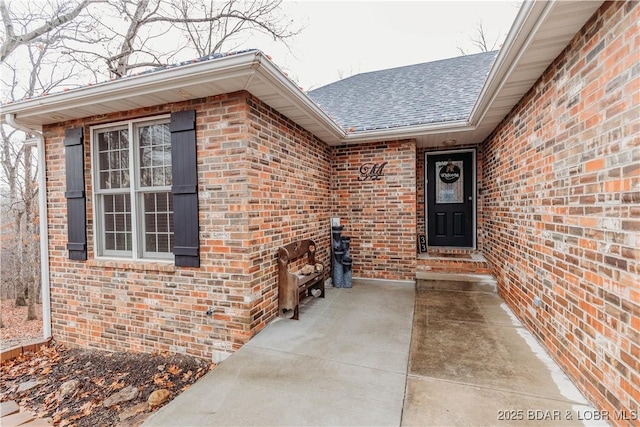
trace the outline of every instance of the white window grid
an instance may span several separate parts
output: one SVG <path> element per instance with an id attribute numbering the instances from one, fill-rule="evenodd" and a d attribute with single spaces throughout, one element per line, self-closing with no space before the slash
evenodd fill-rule
<path id="1" fill-rule="evenodd" d="M 142 147 L 140 134 L 143 129 L 155 129 L 155 124 L 168 126 L 170 115 L 164 115 L 151 118 L 126 121 L 95 126 L 90 129 L 92 138 L 91 160 L 93 167 L 92 180 L 94 211 L 94 236 L 96 258 L 114 258 L 168 260 L 174 259 L 171 253 L 173 238 L 170 150 L 170 137 L 161 138 L 162 133 L 150 132 L 151 136 L 149 143 Z M 99 135 L 116 130 L 129 136 L 128 147 L 124 148 L 121 141 L 100 145 Z M 151 164 L 146 164 L 140 157 L 143 153 L 143 148 L 150 148 Z M 142 185 L 143 169 L 156 177 Z M 151 206 L 148 201 L 152 198 L 154 211 L 145 212 L 145 195 L 147 200 L 147 207 Z M 116 231 L 115 220 L 125 229 Z M 158 223 L 167 226 L 167 231 L 159 230 Z M 160 241 L 167 252 L 157 250 Z M 111 198 L 115 201 L 112 206 L 109 202 Z M 116 207 L 115 199 L 121 201 Z M 107 170 L 101 170 L 101 166 L 106 166 Z M 109 160 L 104 160 L 107 153 Z M 164 200 L 164 205 L 157 200 Z M 145 244 L 154 241 L 153 245 Z M 147 223 L 153 219 L 153 224 Z M 108 183 L 104 181 L 108 176 Z"/>

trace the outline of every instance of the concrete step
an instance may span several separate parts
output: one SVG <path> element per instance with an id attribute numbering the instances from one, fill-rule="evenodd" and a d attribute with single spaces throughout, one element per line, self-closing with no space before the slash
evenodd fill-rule
<path id="1" fill-rule="evenodd" d="M 421 290 L 443 290 L 464 291 L 487 292 L 497 292 L 497 282 L 493 276 L 488 275 L 466 274 L 438 273 L 430 272 L 416 272 L 416 289 Z"/>
<path id="2" fill-rule="evenodd" d="M 431 272 L 438 273 L 471 274 L 477 274 L 479 275 L 490 274 L 492 270 L 490 264 L 481 253 L 446 253 L 432 252 L 427 253 L 418 254 L 417 259 L 417 271 L 427 273 Z"/>
<path id="3" fill-rule="evenodd" d="M 11 400 L 12 401 L 5 401 L 0 403 L 0 416 L 3 417 L 19 412 L 20 409 L 18 405 L 15 401 Z"/>
<path id="4" fill-rule="evenodd" d="M 28 413 L 24 412 L 18 412 L 10 415 L 4 416 L 0 419 L 0 424 L 4 427 L 16 427 L 27 423 L 34 420 L 35 418 L 34 416 Z"/>
<path id="5" fill-rule="evenodd" d="M 27 412 L 20 412 L 20 406 L 13 400 L 11 401 L 5 401 L 0 403 L 0 426 L 5 427 L 51 427 L 51 425 L 48 421 L 38 418 Z"/>

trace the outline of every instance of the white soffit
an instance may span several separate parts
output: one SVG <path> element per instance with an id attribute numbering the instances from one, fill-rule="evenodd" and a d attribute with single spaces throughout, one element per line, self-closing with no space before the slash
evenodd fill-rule
<path id="1" fill-rule="evenodd" d="M 189 64 L 18 102 L 2 106 L 2 114 L 15 114 L 18 123 L 37 130 L 44 125 L 209 96 L 246 90 L 273 108 L 330 145 L 363 143 L 370 141 L 415 138 L 419 146 L 436 146 L 446 140 L 456 139 L 458 144 L 481 143 L 528 91 L 544 71 L 561 52 L 585 23 L 601 5 L 602 1 L 533 1 L 524 3 L 491 69 L 468 121 L 396 128 L 347 134 L 303 92 L 260 52 L 253 51 L 222 58 Z"/>
<path id="2" fill-rule="evenodd" d="M 388 140 L 409 137 L 415 138 L 419 147 L 442 147 L 443 143 L 455 140 L 455 145 L 476 144 L 486 139 L 489 135 L 532 87 L 545 70 L 560 54 L 592 15 L 596 12 L 603 2 L 599 1 L 552 0 L 550 1 L 528 1 L 523 4 L 505 41 L 491 69 L 465 126 L 455 123 L 448 124 L 440 123 L 419 127 L 408 127 L 391 130 L 372 131 L 365 133 L 359 132 L 347 135 L 344 141 L 355 143 L 376 140 Z"/>
<path id="3" fill-rule="evenodd" d="M 169 102 L 177 102 L 210 95 L 220 91 L 230 92 L 244 88 L 252 72 L 247 63 L 247 56 L 239 55 L 237 57 L 225 58 L 225 66 L 212 68 L 208 62 L 198 63 L 115 80 L 72 90 L 20 101 L 2 106 L 3 114 L 16 114 L 16 118 L 19 123 L 27 126 L 34 127 L 75 119 L 80 119 L 92 116 L 163 104 Z"/>
<path id="4" fill-rule="evenodd" d="M 603 2 L 599 1 L 537 1 L 524 4 L 491 70 L 470 117 L 470 122 L 479 129 L 489 129 L 476 135 L 478 143 L 483 141 L 529 90 L 548 67 L 560 54 L 592 15 L 596 12 Z"/>
<path id="5" fill-rule="evenodd" d="M 337 144 L 344 135 L 344 131 L 336 124 L 258 50 L 245 53 L 179 66 L 144 74 L 21 101 L 2 106 L 2 115 L 15 113 L 17 122 L 30 128 L 39 129 L 46 125 L 118 112 L 246 90 L 298 124 L 328 143 Z"/>

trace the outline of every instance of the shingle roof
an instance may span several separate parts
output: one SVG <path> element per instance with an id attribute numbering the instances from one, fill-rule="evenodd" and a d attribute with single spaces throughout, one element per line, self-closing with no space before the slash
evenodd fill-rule
<path id="1" fill-rule="evenodd" d="M 339 125 L 350 132 L 363 131 L 467 119 L 477 98 L 497 52 L 494 51 L 395 68 L 359 74 L 327 85 L 309 92 L 309 97 L 336 120 Z"/>

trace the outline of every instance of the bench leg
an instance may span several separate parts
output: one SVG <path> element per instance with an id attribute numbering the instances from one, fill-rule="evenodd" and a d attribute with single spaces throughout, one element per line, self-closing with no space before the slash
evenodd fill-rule
<path id="1" fill-rule="evenodd" d="M 280 317 L 287 319 L 291 319 L 295 313 L 295 311 L 293 310 L 289 310 L 283 309 L 281 313 L 280 312 Z"/>

